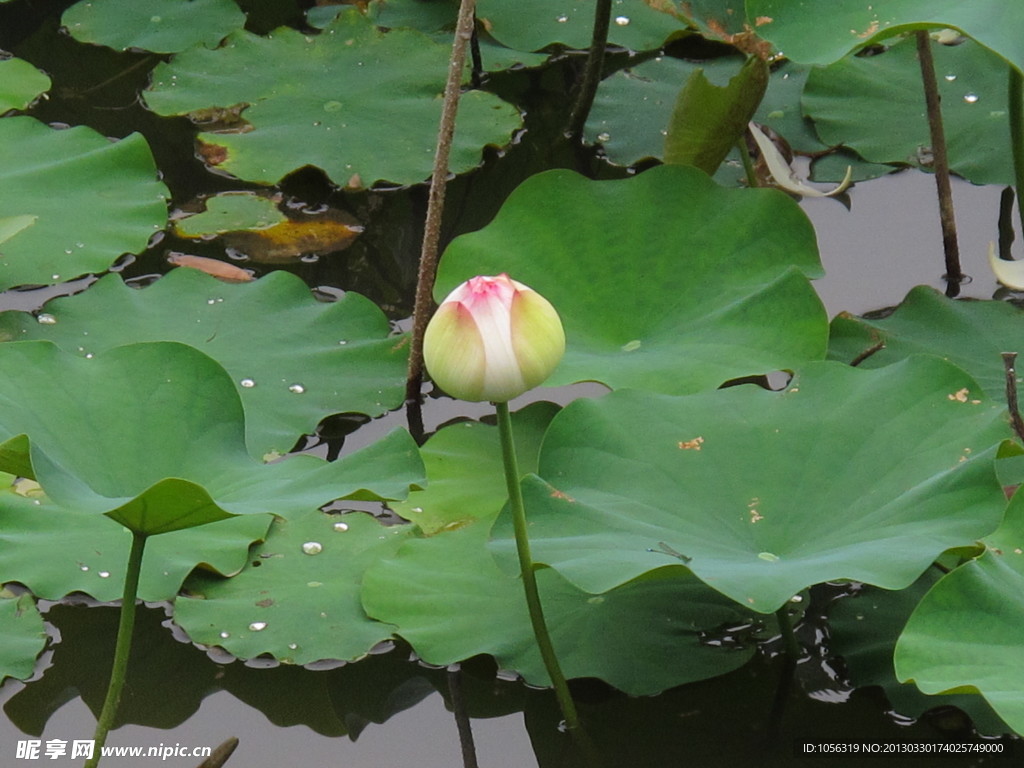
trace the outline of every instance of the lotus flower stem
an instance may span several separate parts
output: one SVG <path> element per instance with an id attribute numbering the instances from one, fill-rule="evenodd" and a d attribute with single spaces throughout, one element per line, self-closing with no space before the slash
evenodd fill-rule
<path id="1" fill-rule="evenodd" d="M 1024 204 L 1021 200 L 1021 196 L 1024 191 L 1024 113 L 1024 99 L 1021 94 L 1024 89 L 1024 76 L 1013 66 L 1009 66 L 1008 93 L 1008 103 L 1012 153 L 1014 168 L 1018 207 L 1022 230 L 1024 234 Z"/>
<path id="2" fill-rule="evenodd" d="M 926 30 L 917 30 L 915 34 L 929 123 L 934 170 L 939 201 L 940 221 L 942 231 L 948 296 L 954 297 L 959 293 L 959 285 L 964 278 L 960 262 L 947 152 L 938 88 L 931 49 L 931 40 Z"/>
<path id="3" fill-rule="evenodd" d="M 579 721 L 574 702 L 556 656 L 544 617 L 536 580 L 535 567 L 531 557 L 526 518 L 509 410 L 506 402 L 495 403 L 510 505 L 512 511 L 516 544 L 526 600 L 535 637 L 544 664 L 552 683 L 567 729 L 575 734 L 579 729 Z"/>
<path id="4" fill-rule="evenodd" d="M 1005 387 L 1007 404 L 1011 419 L 1011 424 L 1018 438 L 1024 441 L 1024 424 L 1019 409 L 1015 364 L 1017 352 L 1004 352 L 1002 355 L 1005 373 Z"/>
<path id="5" fill-rule="evenodd" d="M 436 276 L 446 181 L 449 168 L 449 159 L 468 44 L 473 35 L 475 0 L 461 0 L 443 102 L 423 236 L 414 305 L 412 336 L 406 387 L 406 399 L 411 432 L 417 437 L 423 434 L 420 395 L 420 389 L 423 377 L 423 335 L 433 310 L 432 292 Z"/>
<path id="6" fill-rule="evenodd" d="M 748 188 L 755 188 L 759 186 L 757 175 L 750 153 L 747 143 L 746 132 L 737 142 L 737 146 L 745 173 Z"/>
<path id="7" fill-rule="evenodd" d="M 84 768 L 95 768 L 99 763 L 103 746 L 115 719 L 124 686 L 130 653 L 136 613 L 136 600 L 144 550 L 147 535 L 132 531 L 132 542 L 126 570 L 120 615 L 110 680 L 105 699 L 98 721 L 94 737 L 94 755 L 85 762 Z"/>
<path id="8" fill-rule="evenodd" d="M 571 139 L 577 139 L 582 136 L 585 123 L 592 106 L 598 86 L 602 78 L 604 58 L 609 30 L 612 4 L 612 0 L 598 0 L 596 4 L 592 37 L 583 75 L 570 118 L 566 133 Z"/>

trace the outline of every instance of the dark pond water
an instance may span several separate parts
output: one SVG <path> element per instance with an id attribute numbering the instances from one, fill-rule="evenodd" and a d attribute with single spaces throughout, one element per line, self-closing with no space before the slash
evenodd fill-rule
<path id="1" fill-rule="evenodd" d="M 160 605 L 142 612 L 122 726 L 111 734 L 110 745 L 212 747 L 235 735 L 241 743 L 228 765 L 258 768 L 285 766 L 344 766 L 348 768 L 445 768 L 464 764 L 455 719 L 451 674 L 410 662 L 408 648 L 398 647 L 360 663 L 332 669 L 255 668 L 174 639 Z M 971 722 L 956 710 L 942 709 L 917 721 L 895 716 L 877 689 L 851 690 L 843 681 L 842 663 L 830 657 L 822 615 L 832 596 L 825 589 L 802 597 L 809 612 L 799 637 L 811 651 L 798 667 L 795 684 L 780 688 L 784 665 L 770 652 L 732 674 L 646 699 L 631 699 L 587 680 L 577 690 L 583 714 L 608 766 L 835 765 L 835 760 L 793 759 L 793 742 L 808 739 L 930 740 L 971 734 Z M 827 277 L 816 284 L 832 316 L 842 310 L 861 312 L 898 303 L 912 286 L 923 283 L 943 288 L 941 244 L 932 177 L 912 171 L 861 184 L 852 191 L 850 211 L 832 199 L 807 201 L 803 206 L 817 230 Z M 244 186 L 206 172 L 192 156 L 187 125 L 154 117 L 134 102 L 134 90 L 144 85 L 145 69 L 87 100 L 80 93 L 136 60 L 86 49 L 57 32 L 55 22 L 66 3 L 20 1 L 0 7 L 0 47 L 27 59 L 54 76 L 54 95 L 32 111 L 40 120 L 90 125 L 113 137 L 140 129 L 151 139 L 177 206 L 197 195 Z M 0 725 L 0 766 L 31 765 L 14 757 L 19 739 L 90 739 L 106 683 L 116 623 L 115 609 L 61 604 L 48 612 L 55 642 L 28 685 L 10 681 L 0 689 L 5 714 Z M 425 196 L 422 189 L 341 196 L 313 171 L 288 180 L 283 190 L 313 206 L 328 202 L 352 212 L 368 231 L 341 259 L 288 265 L 311 285 L 361 291 L 385 307 L 396 320 L 408 313 Z M 491 768 L 574 765 L 550 695 L 496 677 L 492 663 L 484 659 L 470 661 L 459 679 L 481 765 Z M 540 103 L 530 113 L 531 134 L 504 159 L 491 158 L 483 170 L 453 183 L 446 236 L 479 227 L 491 217 L 506 194 L 528 175 L 550 165 L 574 165 L 595 175 L 619 176 L 622 172 L 552 144 L 553 127 Z M 987 243 L 995 238 L 999 190 L 955 184 L 964 268 L 974 279 L 962 293 L 990 299 L 997 288 L 986 263 Z M 178 244 L 165 237 L 125 266 L 125 277 L 141 283 L 166 270 L 165 252 Z M 456 416 L 478 417 L 486 411 L 435 400 L 426 412 L 428 430 Z M 197 766 L 199 758 L 106 758 L 106 766 Z M 496 86 L 526 93 L 541 77 L 525 74 Z M 0 298 L 4 309 L 38 304 L 38 297 Z M 356 433 L 346 451 L 374 438 L 373 427 Z M 943 760 L 942 765 L 984 765 L 986 760 Z M 890 759 L 886 765 L 925 765 L 920 759 Z M 601 388 L 592 386 L 564 396 L 597 395 Z M 402 423 L 402 413 L 384 420 Z"/>

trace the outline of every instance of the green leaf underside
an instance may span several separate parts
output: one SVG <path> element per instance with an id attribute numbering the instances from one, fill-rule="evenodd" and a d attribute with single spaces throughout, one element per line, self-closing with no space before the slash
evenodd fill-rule
<path id="1" fill-rule="evenodd" d="M 292 171 L 308 164 L 319 166 L 339 185 L 368 186 L 379 180 L 403 185 L 420 182 L 430 175 L 434 153 L 435 133 L 422 127 L 438 125 L 449 49 L 420 33 L 401 29 L 384 34 L 354 9 L 342 15 L 320 35 L 311 37 L 285 27 L 264 38 L 242 31 L 231 34 L 220 49 L 194 48 L 155 68 L 152 88 L 144 94 L 148 105 L 157 112 L 170 115 L 248 104 L 240 117 L 252 127 L 244 132 L 200 134 L 201 141 L 221 147 L 227 156 L 217 167 L 242 179 L 271 184 Z M 488 144 L 504 145 L 521 122 L 517 109 L 482 91 L 469 91 L 460 99 L 459 124 L 449 163 L 454 173 L 467 170 L 481 163 L 481 147 Z M 255 68 L 268 76 L 256 79 L 250 77 Z"/>
<path id="2" fill-rule="evenodd" d="M 742 610 L 689 576 L 661 573 L 597 597 L 580 591 L 552 570 L 544 569 L 537 574 L 545 615 L 562 669 L 568 677 L 597 677 L 634 696 L 652 694 L 676 685 L 722 674 L 744 665 L 755 649 L 725 650 L 701 643 L 702 631 L 747 619 Z M 370 615 L 398 626 L 396 632 L 410 642 L 419 655 L 432 664 L 447 664 L 480 654 L 493 655 L 501 668 L 515 670 L 529 683 L 546 686 L 550 682 L 536 647 L 519 576 L 499 569 L 485 548 L 489 519 L 474 525 L 404 544 L 395 556 L 371 566 L 363 580 L 363 602 Z"/>
<path id="3" fill-rule="evenodd" d="M 0 582 L 17 582 L 27 586 L 38 598 L 56 600 L 75 592 L 87 594 L 103 603 L 121 599 L 131 537 L 122 526 L 104 515 L 78 513 L 57 507 L 40 492 L 24 495 L 7 486 L 0 494 Z M 246 563 L 249 544 L 265 537 L 271 518 L 270 514 L 237 516 L 221 522 L 159 535 L 148 541 L 144 554 L 139 591 L 140 600 L 163 601 L 173 599 L 188 573 L 198 566 L 227 575 L 235 574 Z M 72 529 L 75 536 L 66 535 Z"/>
<path id="4" fill-rule="evenodd" d="M 924 693 L 980 692 L 996 712 L 1017 732 L 1024 730 L 1024 643 L 1019 633 L 1024 613 L 1024 496 L 1018 493 L 1010 502 L 1002 526 L 984 540 L 988 550 L 980 557 L 970 560 L 945 576 L 925 595 L 911 616 L 896 645 L 895 658 L 896 676 L 902 681 L 913 681 Z"/>
<path id="5" fill-rule="evenodd" d="M 534 560 L 550 565 L 585 590 L 599 594 L 657 568 L 681 564 L 680 558 L 662 552 L 661 543 L 692 559 L 685 565 L 710 586 L 762 613 L 773 612 L 804 587 L 827 580 L 854 579 L 891 589 L 907 587 L 944 549 L 970 543 L 996 528 L 1004 503 L 992 463 L 992 449 L 1008 434 L 1000 405 L 973 398 L 978 386 L 960 370 L 935 358 L 921 356 L 878 371 L 863 371 L 831 363 L 807 364 L 784 391 L 770 392 L 747 386 L 677 398 L 638 392 L 615 392 L 598 401 L 576 401 L 555 417 L 542 445 L 539 475 L 524 481 Z M 494 546 L 504 552 L 511 546 L 508 521 L 502 518 Z"/>
<path id="6" fill-rule="evenodd" d="M 0 370 L 11 372 L 0 380 L 0 435 L 7 439 L 24 433 L 30 436 L 32 466 L 37 480 L 56 505 L 70 510 L 109 513 L 141 533 L 156 533 L 233 514 L 273 513 L 284 516 L 304 512 L 338 498 L 391 498 L 404 496 L 410 486 L 422 482 L 422 464 L 410 435 L 401 429 L 339 461 L 329 463 L 306 454 L 265 465 L 246 453 L 241 403 L 229 376 L 210 358 L 188 346 L 172 342 L 154 342 L 117 347 L 89 359 L 66 353 L 47 341 L 0 344 Z"/>
<path id="7" fill-rule="evenodd" d="M 278 270 L 259 280 L 243 285 L 228 285 L 195 270 L 177 269 L 143 290 L 129 288 L 116 274 L 104 277 L 83 294 L 50 302 L 45 310 L 56 322 L 44 325 L 25 313 L 0 313 L 0 336 L 9 339 L 50 339 L 73 354 L 92 355 L 119 345 L 145 341 L 176 341 L 188 344 L 215 358 L 229 373 L 246 412 L 246 440 L 257 459 L 270 452 L 287 453 L 303 433 L 312 433 L 321 419 L 335 412 L 359 412 L 377 416 L 400 404 L 404 393 L 405 345 L 401 338 L 388 338 L 389 326 L 383 313 L 365 298 L 352 292 L 330 305 L 318 302 L 298 277 Z M 128 322 L 109 322 L 112 315 L 132 319 Z"/>
<path id="8" fill-rule="evenodd" d="M 825 312 L 804 275 L 821 275 L 813 230 L 796 203 L 774 190 L 723 189 L 694 168 L 664 165 L 627 180 L 593 182 L 566 170 L 537 174 L 516 189 L 487 228 L 455 239 L 442 256 L 435 296 L 440 300 L 461 281 L 474 275 L 507 273 L 544 295 L 561 315 L 568 340 L 565 358 L 545 385 L 556 386 L 593 379 L 614 388 L 639 387 L 676 394 L 716 387 L 727 379 L 784 368 L 823 356 Z"/>
<path id="9" fill-rule="evenodd" d="M 0 245 L 0 289 L 29 284 L 48 284 L 70 279 L 85 273 L 104 271 L 124 253 L 144 250 L 151 235 L 163 227 L 167 217 L 166 204 L 167 188 L 156 179 L 156 168 L 145 138 L 135 133 L 114 143 L 84 125 L 57 131 L 30 117 L 15 117 L 0 119 L 0 209 L 4 216 L 36 216 L 35 223 Z"/>

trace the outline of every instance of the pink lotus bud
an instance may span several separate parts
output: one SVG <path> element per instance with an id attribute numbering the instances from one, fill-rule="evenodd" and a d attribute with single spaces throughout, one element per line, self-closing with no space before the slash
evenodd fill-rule
<path id="1" fill-rule="evenodd" d="M 426 367 L 435 383 L 453 397 L 469 401 L 506 402 L 542 383 L 552 373 L 564 354 L 565 337 L 558 314 L 549 302 L 530 288 L 502 274 L 495 277 L 479 276 L 462 283 L 444 300 L 427 326 L 424 339 L 424 356 Z"/>

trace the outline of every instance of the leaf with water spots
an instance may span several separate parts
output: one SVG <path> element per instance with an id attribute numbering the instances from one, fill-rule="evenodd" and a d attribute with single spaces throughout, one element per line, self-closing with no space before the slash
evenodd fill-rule
<path id="1" fill-rule="evenodd" d="M 35 222 L 0 246 L 0 289 L 29 284 L 47 284 L 69 280 L 85 273 L 104 271 L 125 253 L 143 251 L 149 239 L 167 220 L 166 187 L 157 178 L 157 172 L 148 144 L 140 134 L 132 134 L 114 143 L 84 125 L 57 131 L 30 117 L 13 117 L 0 119 L 0 210 L 5 218 L 31 216 Z"/>
<path id="2" fill-rule="evenodd" d="M 95 355 L 115 346 L 143 341 L 179 341 L 193 346 L 217 360 L 229 372 L 246 411 L 246 438 L 254 457 L 290 451 L 302 434 L 314 432 L 320 419 L 337 412 L 357 412 L 377 416 L 402 403 L 407 352 L 404 337 L 389 337 L 389 325 L 383 313 L 363 296 L 350 292 L 334 303 L 318 302 L 298 277 L 278 270 L 257 281 L 230 286 L 195 270 L 179 268 L 143 290 L 130 289 L 117 274 L 104 277 L 82 294 L 48 302 L 45 315 L 51 322 L 41 323 L 28 314 L 11 312 L 0 314 L 0 337 L 8 339 L 48 339 L 81 356 Z"/>
<path id="3" fill-rule="evenodd" d="M 411 29 L 379 30 L 356 9 L 345 12 L 318 36 L 283 27 L 264 37 L 241 31 L 231 34 L 219 49 L 193 48 L 154 69 L 152 87 L 143 94 L 148 105 L 163 115 L 184 115 L 208 108 L 238 106 L 243 123 L 222 132 L 208 131 L 200 134 L 201 152 L 209 164 L 240 178 L 271 185 L 300 166 L 317 165 L 340 186 L 357 179 L 368 187 L 379 181 L 402 185 L 421 182 L 430 176 L 450 49 Z M 490 144 L 505 145 L 521 123 L 518 109 L 489 93 L 473 89 L 463 94 L 450 164 L 454 173 L 469 170 L 482 162 L 481 147 Z"/>
<path id="4" fill-rule="evenodd" d="M 186 596 L 176 602 L 175 621 L 186 630 L 193 641 L 222 647 L 245 660 L 266 653 L 289 663 L 304 664 L 323 659 L 353 660 L 365 656 L 376 644 L 391 637 L 393 626 L 368 618 L 360 605 L 359 592 L 364 570 L 379 559 L 390 556 L 412 531 L 412 526 L 385 526 L 367 514 L 327 515 L 316 510 L 291 520 L 276 520 L 265 541 L 252 555 L 248 566 L 230 580 L 199 574 L 185 583 Z"/>
<path id="5" fill-rule="evenodd" d="M 326 462 L 309 454 L 266 465 L 248 454 L 242 405 L 231 378 L 215 361 L 191 347 L 174 342 L 154 342 L 115 347 L 89 359 L 63 351 L 48 341 L 0 344 L 0 396 L 0 439 L 28 435 L 34 477 L 55 506 L 68 510 L 107 514 L 137 532 L 154 535 L 242 514 L 296 515 L 339 498 L 397 498 L 422 481 L 422 464 L 409 433 L 398 430 L 337 462 Z"/>
<path id="6" fill-rule="evenodd" d="M 177 53 L 198 44 L 212 49 L 230 32 L 245 25 L 245 16 L 232 0 L 91 0 L 72 5 L 62 16 L 61 23 L 73 37 L 83 42 L 106 46 L 119 50 L 138 49 L 162 53 Z"/>
<path id="7" fill-rule="evenodd" d="M 537 476 L 523 482 L 534 560 L 551 566 L 585 590 L 599 594 L 659 568 L 687 568 L 707 584 L 758 612 L 771 613 L 807 586 L 834 579 L 856 579 L 894 590 L 910 585 L 944 549 L 969 544 L 997 527 L 1005 502 L 993 465 L 994 449 L 1009 433 L 1000 402 L 987 400 L 964 371 L 934 357 L 918 356 L 881 370 L 867 371 L 833 363 L 806 364 L 784 390 L 773 392 L 748 385 L 681 397 L 618 390 L 599 400 L 578 400 L 559 412 L 544 437 Z M 513 547 L 509 519 L 502 517 L 495 531 L 497 550 L 507 554 Z M 691 559 L 685 563 L 659 546 L 659 541 Z"/>

